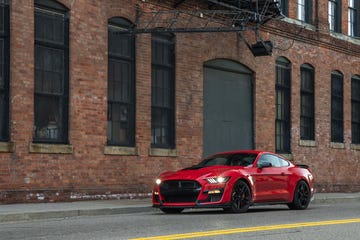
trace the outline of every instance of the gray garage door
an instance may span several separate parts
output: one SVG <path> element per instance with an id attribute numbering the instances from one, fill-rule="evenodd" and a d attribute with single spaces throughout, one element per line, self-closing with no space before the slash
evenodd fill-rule
<path id="1" fill-rule="evenodd" d="M 204 64 L 204 108 L 203 155 L 206 156 L 215 152 L 239 149 L 253 149 L 253 103 L 252 72 L 241 64 L 227 60 L 218 59 L 209 61 Z"/>

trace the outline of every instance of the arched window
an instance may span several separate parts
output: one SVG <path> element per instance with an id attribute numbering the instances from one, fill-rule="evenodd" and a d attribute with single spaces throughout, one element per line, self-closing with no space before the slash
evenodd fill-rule
<path id="1" fill-rule="evenodd" d="M 152 147 L 159 148 L 166 148 L 170 149 L 175 147 L 175 37 L 173 34 L 163 33 L 153 33 L 152 36 L 152 107 L 151 119 L 152 117 L 151 126 L 151 139 Z"/>
<path id="2" fill-rule="evenodd" d="M 108 20 L 108 106 L 107 129 L 107 145 L 130 146 L 134 146 L 135 142 L 135 36 L 128 31 L 133 25 L 131 22 L 123 18 L 115 17 Z"/>
<path id="3" fill-rule="evenodd" d="M 34 142 L 55 143 L 68 143 L 68 119 L 69 111 L 68 107 L 69 95 L 69 18 L 68 9 L 56 1 L 46 0 L 35 0 L 35 72 L 34 115 Z"/>
<path id="4" fill-rule="evenodd" d="M 10 56 L 10 29 L 9 4 L 7 0 L 2 0 L 0 3 L 0 17 L 1 21 L 0 22 L 0 141 L 9 141 L 9 88 Z"/>
<path id="5" fill-rule="evenodd" d="M 289 60 L 283 57 L 279 57 L 276 61 L 275 70 L 275 79 L 276 101 L 275 105 L 276 109 L 275 130 L 275 144 L 276 152 L 281 153 L 290 153 L 291 151 L 291 107 L 291 64 Z"/>
<path id="6" fill-rule="evenodd" d="M 341 144 L 344 140 L 344 137 L 343 132 L 344 132 L 343 101 L 343 74 L 337 71 L 333 71 L 331 74 L 331 142 L 341 142 Z"/>
<path id="7" fill-rule="evenodd" d="M 351 78 L 351 104 L 352 112 L 351 110 L 352 130 L 352 143 L 355 144 L 360 144 L 360 76 L 356 75 Z"/>
<path id="8" fill-rule="evenodd" d="M 311 65 L 307 64 L 303 64 L 300 68 L 301 83 L 300 90 L 300 140 L 315 140 L 315 127 L 314 96 L 314 69 Z"/>

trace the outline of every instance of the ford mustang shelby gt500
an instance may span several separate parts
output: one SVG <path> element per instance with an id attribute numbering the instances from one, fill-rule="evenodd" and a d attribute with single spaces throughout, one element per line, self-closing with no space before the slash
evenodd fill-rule
<path id="1" fill-rule="evenodd" d="M 174 172 L 164 172 L 156 179 L 156 183 L 154 187 L 152 196 L 153 206 L 159 208 L 166 213 L 179 213 L 186 208 L 223 208 L 225 211 L 237 213 L 246 212 L 251 205 L 260 204 L 287 204 L 290 209 L 295 209 L 299 210 L 307 208 L 314 194 L 313 181 L 313 176 L 307 165 L 297 165 L 278 155 L 270 152 L 251 150 L 240 150 L 236 151 L 218 153 L 206 158 L 197 165 Z"/>

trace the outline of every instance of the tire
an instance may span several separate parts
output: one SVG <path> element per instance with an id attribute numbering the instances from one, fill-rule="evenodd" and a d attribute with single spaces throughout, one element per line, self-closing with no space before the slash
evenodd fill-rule
<path id="1" fill-rule="evenodd" d="M 180 213 L 185 209 L 183 208 L 160 208 L 161 211 L 167 214 L 175 214 Z"/>
<path id="2" fill-rule="evenodd" d="M 231 206 L 223 209 L 227 212 L 236 213 L 243 213 L 247 211 L 251 204 L 251 191 L 247 183 L 242 180 L 238 180 L 234 185 L 231 196 Z"/>
<path id="3" fill-rule="evenodd" d="M 311 193 L 310 189 L 308 185 L 305 181 L 301 180 L 297 183 L 294 193 L 293 200 L 290 204 L 289 202 L 288 206 L 289 208 L 295 210 L 303 210 L 307 208 L 310 202 L 311 198 Z"/>

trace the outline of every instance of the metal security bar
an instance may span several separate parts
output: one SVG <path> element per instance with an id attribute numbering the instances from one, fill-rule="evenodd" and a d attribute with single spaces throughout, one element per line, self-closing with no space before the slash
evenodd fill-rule
<path id="1" fill-rule="evenodd" d="M 256 30 L 261 25 L 274 18 L 282 18 L 280 7 L 280 0 L 234 0 L 222 1 L 218 0 L 200 1 L 195 1 L 197 4 L 202 3 L 201 7 L 180 9 L 181 5 L 185 2 L 189 4 L 194 1 L 175 1 L 172 9 L 153 11 L 144 11 L 146 4 L 150 4 L 154 1 L 143 1 L 143 9 L 137 4 L 137 13 L 135 25 L 131 31 L 138 33 L 165 32 L 233 32 L 248 30 Z"/>

